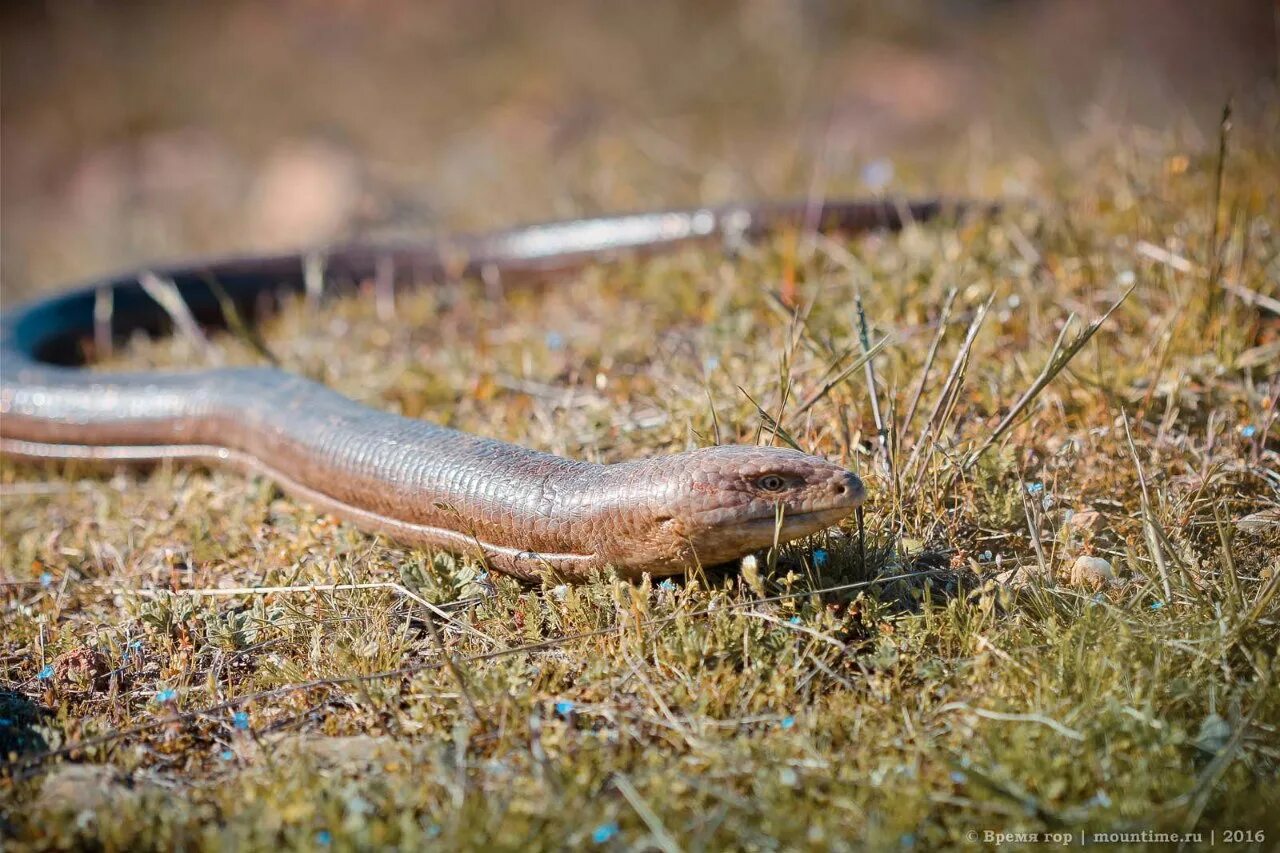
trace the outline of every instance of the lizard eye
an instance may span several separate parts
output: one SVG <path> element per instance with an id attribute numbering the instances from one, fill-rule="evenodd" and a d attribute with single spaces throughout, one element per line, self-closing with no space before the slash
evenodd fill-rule
<path id="1" fill-rule="evenodd" d="M 784 478 L 775 474 L 767 474 L 757 479 L 756 484 L 761 490 L 769 492 L 778 492 L 783 490 L 786 486 L 786 482 Z"/>

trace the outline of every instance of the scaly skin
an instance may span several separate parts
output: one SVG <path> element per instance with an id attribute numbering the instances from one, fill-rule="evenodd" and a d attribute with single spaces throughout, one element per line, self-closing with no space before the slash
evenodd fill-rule
<path id="1" fill-rule="evenodd" d="M 531 580 L 550 571 L 577 582 L 608 566 L 629 578 L 680 573 L 696 566 L 720 563 L 821 530 L 848 516 L 864 499 L 863 484 L 853 473 L 820 458 L 774 447 L 722 446 L 608 465 L 575 461 L 367 408 L 315 383 L 271 368 L 221 369 L 180 373 L 95 373 L 76 369 L 78 338 L 166 328 L 166 316 L 131 276 L 121 276 L 30 305 L 0 318 L 0 452 L 19 458 L 146 462 L 169 458 L 231 465 L 272 477 L 293 495 L 369 529 L 408 543 L 475 554 L 500 571 Z M 900 226 L 904 214 L 922 220 L 940 212 L 941 203 L 850 202 L 670 212 L 556 223 L 414 248 L 347 247 L 325 257 L 325 283 L 401 276 L 421 281 L 468 273 L 511 280 L 546 276 L 610 258 L 619 251 L 655 251 L 711 239 L 741 239 L 787 223 L 850 231 Z M 164 271 L 198 323 L 224 325 L 227 300 L 249 319 L 275 293 L 317 283 L 306 258 L 298 255 L 212 261 Z M 94 325 L 101 293 L 112 295 L 110 329 Z"/>

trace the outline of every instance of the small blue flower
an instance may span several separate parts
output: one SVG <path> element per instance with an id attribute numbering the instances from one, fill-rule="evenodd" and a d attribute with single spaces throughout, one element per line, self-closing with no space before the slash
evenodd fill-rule
<path id="1" fill-rule="evenodd" d="M 820 569 L 825 567 L 829 561 L 829 553 L 824 549 L 818 548 L 813 553 L 813 558 L 815 566 Z"/>
<path id="2" fill-rule="evenodd" d="M 439 836 L 443 829 L 437 824 L 432 823 L 426 830 L 426 834 L 428 838 L 434 838 Z"/>
<path id="3" fill-rule="evenodd" d="M 332 837 L 329 831 L 322 830 L 316 833 L 316 843 L 321 846 L 329 846 L 332 842 Z"/>
<path id="4" fill-rule="evenodd" d="M 174 701 L 177 696 L 176 690 L 169 688 L 158 691 L 155 697 L 155 701 L 162 704 Z"/>
<path id="5" fill-rule="evenodd" d="M 795 625 L 801 624 L 801 618 L 798 616 L 793 616 L 789 618 L 789 623 Z"/>
<path id="6" fill-rule="evenodd" d="M 555 711 L 562 716 L 567 716 L 574 711 L 575 705 L 572 701 L 566 700 L 559 700 L 554 704 Z"/>
<path id="7" fill-rule="evenodd" d="M 900 836 L 899 845 L 904 848 L 914 848 L 916 841 L 914 834 L 908 833 Z"/>
<path id="8" fill-rule="evenodd" d="M 552 351 L 557 351 L 563 349 L 564 345 L 564 337 L 559 333 L 555 331 L 549 331 L 545 337 L 545 343 L 547 348 Z"/>
<path id="9" fill-rule="evenodd" d="M 659 585 L 660 589 L 668 591 L 674 590 L 676 586 L 675 582 L 672 579 L 668 578 L 662 581 Z"/>
<path id="10" fill-rule="evenodd" d="M 247 712 L 240 711 L 233 713 L 233 724 L 236 729 L 241 730 L 248 730 L 249 726 L 249 716 Z"/>
<path id="11" fill-rule="evenodd" d="M 54 674 L 54 668 L 51 664 L 43 667 L 38 673 L 37 677 L 42 680 L 47 680 L 52 678 Z"/>
<path id="12" fill-rule="evenodd" d="M 952 771 L 950 776 L 951 781 L 956 784 L 963 784 L 967 781 L 967 777 L 965 773 L 958 771 Z"/>
<path id="13" fill-rule="evenodd" d="M 610 822 L 597 826 L 592 834 L 592 840 L 597 844 L 604 844 L 617 835 L 619 831 L 618 825 L 614 822 Z"/>
<path id="14" fill-rule="evenodd" d="M 54 580 L 52 573 L 44 572 L 39 577 L 39 581 L 42 586 L 47 588 L 53 584 Z"/>
<path id="15" fill-rule="evenodd" d="M 234 751 L 228 749 L 221 752 L 220 756 L 222 760 L 227 761 L 231 761 L 234 757 Z"/>
<path id="16" fill-rule="evenodd" d="M 785 716 L 780 722 L 781 727 L 784 729 L 788 729 L 792 728 L 795 724 L 795 720 L 793 716 Z"/>
<path id="17" fill-rule="evenodd" d="M 1044 489 L 1043 483 L 1039 482 L 1025 483 L 1026 491 L 1031 495 L 1036 495 L 1041 493 Z"/>
<path id="18" fill-rule="evenodd" d="M 1164 607 L 1165 603 L 1161 600 L 1157 600 L 1150 605 L 1150 610 L 1158 610 Z"/>
<path id="19" fill-rule="evenodd" d="M 709 372 L 713 371 L 720 366 L 720 359 L 715 356 L 709 356 L 704 359 L 703 365 L 705 371 Z"/>
<path id="20" fill-rule="evenodd" d="M 1257 432 L 1257 428 L 1253 425 L 1246 425 L 1241 430 L 1241 435 L 1245 438 L 1252 438 Z"/>

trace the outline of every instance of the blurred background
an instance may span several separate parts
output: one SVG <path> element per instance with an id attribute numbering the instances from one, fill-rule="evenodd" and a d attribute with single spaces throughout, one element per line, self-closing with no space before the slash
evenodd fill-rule
<path id="1" fill-rule="evenodd" d="M 1193 144 L 1213 145 L 1224 101 L 1235 96 L 1238 114 L 1273 99 L 1277 75 L 1277 7 L 1269 0 L 901 0 L 895 3 L 759 0 L 534 3 L 493 0 L 277 0 L 273 2 L 31 2 L 3 4 L 0 106 L 0 291 L 6 304 L 75 279 L 163 257 L 305 246 L 358 237 L 400 237 L 597 212 L 827 192 L 1033 193 L 1060 164 L 1091 153 L 1076 142 L 1101 125 L 1181 135 Z"/>

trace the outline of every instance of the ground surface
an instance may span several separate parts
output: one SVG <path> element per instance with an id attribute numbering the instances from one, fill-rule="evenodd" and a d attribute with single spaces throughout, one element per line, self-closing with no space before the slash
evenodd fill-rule
<path id="1" fill-rule="evenodd" d="M 592 270 L 550 291 L 485 303 L 471 284 L 405 297 L 390 329 L 361 301 L 291 308 L 270 327 L 270 345 L 283 362 L 367 402 L 549 450 L 608 460 L 720 441 L 790 441 L 858 469 L 870 485 L 865 559 L 847 527 L 739 571 L 674 583 L 526 589 L 473 565 L 380 542 L 314 514 L 261 481 L 184 469 L 106 478 L 5 466 L 4 572 L 35 584 L 7 591 L 4 678 L 15 687 L 5 738 L 27 738 L 26 755 L 142 724 L 148 728 L 75 753 L 75 773 L 99 772 L 71 798 L 39 796 L 40 776 L 9 784 L 8 831 L 28 840 L 88 835 L 110 845 L 396 843 L 433 839 L 443 844 L 655 843 L 690 847 L 963 843 L 968 831 L 1274 828 L 1280 693 L 1274 683 L 1277 636 L 1277 318 L 1239 295 L 1276 292 L 1275 152 L 1238 151 L 1214 274 L 1205 271 L 1216 167 L 1212 156 L 1130 148 L 1141 160 L 1123 175 L 1109 162 L 1078 178 L 1078 195 L 1051 209 L 843 243 L 785 235 L 731 260 L 707 252 Z M 983 454 L 969 459 L 1043 369 L 1064 326 L 1069 343 L 1129 291 L 1128 297 Z M 858 369 L 801 411 L 858 354 L 858 295 L 876 347 L 875 394 L 889 424 L 893 475 L 877 441 L 866 374 Z M 134 346 L 128 366 L 251 359 L 231 340 L 214 357 L 180 340 Z M 450 606 L 441 634 L 456 667 L 442 667 L 421 600 Z M 1106 559 L 1116 579 L 1071 573 L 1082 554 Z M 198 592 L 261 585 L 299 588 L 273 594 Z M 327 592 L 333 584 L 403 585 Z"/>
<path id="2" fill-rule="evenodd" d="M 929 184 L 1027 199 L 993 221 L 947 222 L 848 241 L 785 233 L 730 258 L 710 251 L 595 268 L 550 288 L 489 301 L 474 281 L 404 295 L 389 325 L 363 300 L 291 305 L 264 330 L 278 360 L 369 404 L 562 454 L 608 461 L 723 441 L 792 443 L 857 469 L 870 489 L 862 540 L 854 523 L 745 565 L 662 583 L 524 587 L 464 560 L 402 548 L 319 516 L 264 481 L 182 467 L 143 473 L 0 464 L 3 603 L 0 643 L 0 834 L 10 846 L 184 849 L 409 847 L 745 849 L 990 847 L 998 833 L 1132 833 L 1140 845 L 1169 850 L 1141 832 L 1197 832 L 1230 849 L 1268 849 L 1280 836 L 1280 474 L 1280 207 L 1280 117 L 1272 104 L 1239 118 L 1223 149 L 1217 134 L 1177 122 L 1154 130 L 1100 121 L 1080 125 L 1046 159 L 994 152 L 979 140 L 956 145 Z M 634 206 L 678 182 L 688 198 L 721 198 L 700 137 L 650 138 L 643 158 L 621 141 L 642 138 L 634 126 L 609 126 L 560 164 L 593 201 L 564 209 Z M 866 191 L 890 164 L 836 154 L 823 167 L 761 131 L 748 163 L 787 163 L 753 186 L 817 191 Z M 113 367 L 255 363 L 252 348 L 222 337 L 210 348 L 182 339 L 132 342 Z M 671 180 L 671 163 L 687 154 L 701 185 Z M 909 164 L 889 187 L 921 188 Z M 528 137 L 513 132 L 496 150 L 516 153 Z M 655 149 L 669 183 L 647 180 Z M 857 361 L 867 344 L 876 350 L 872 376 Z M 512 204 L 546 215 L 537 193 Z"/>

